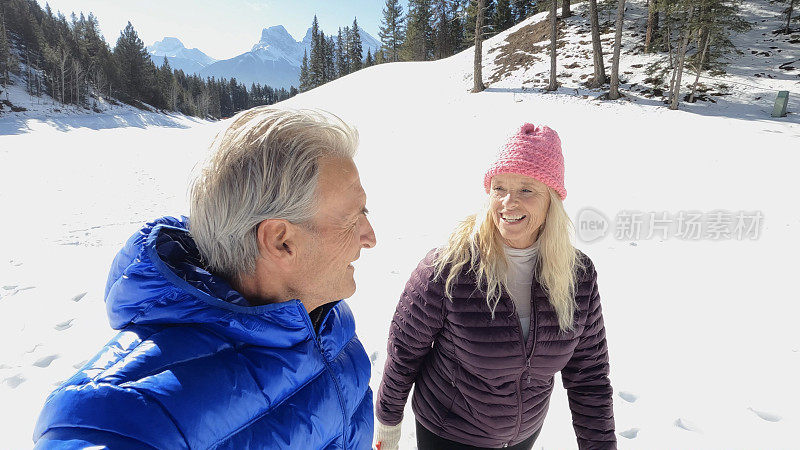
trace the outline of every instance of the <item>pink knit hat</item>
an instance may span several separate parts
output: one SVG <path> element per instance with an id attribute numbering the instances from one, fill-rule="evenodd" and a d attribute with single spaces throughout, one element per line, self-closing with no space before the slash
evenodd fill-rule
<path id="1" fill-rule="evenodd" d="M 501 148 L 496 159 L 485 174 L 484 183 L 487 194 L 489 191 L 492 177 L 497 174 L 504 173 L 515 173 L 529 176 L 538 180 L 556 191 L 563 201 L 567 194 L 564 184 L 564 161 L 561 149 L 561 142 L 557 132 L 546 126 L 536 126 L 526 122 L 516 133 L 511 136 Z"/>

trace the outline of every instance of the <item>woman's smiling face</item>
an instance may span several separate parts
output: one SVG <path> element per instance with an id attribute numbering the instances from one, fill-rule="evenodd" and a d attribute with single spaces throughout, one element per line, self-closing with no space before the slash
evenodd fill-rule
<path id="1" fill-rule="evenodd" d="M 490 208 L 493 220 L 505 243 L 513 248 L 527 248 L 534 244 L 538 237 L 539 229 L 544 222 L 550 203 L 549 188 L 543 183 L 529 176 L 512 173 L 502 173 L 494 176 L 491 180 L 490 193 Z"/>

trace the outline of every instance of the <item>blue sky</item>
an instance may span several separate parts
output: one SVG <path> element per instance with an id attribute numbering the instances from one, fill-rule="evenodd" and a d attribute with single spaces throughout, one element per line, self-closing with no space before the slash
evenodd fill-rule
<path id="1" fill-rule="evenodd" d="M 103 35 L 112 47 L 129 19 L 147 46 L 166 36 L 177 37 L 189 48 L 197 48 L 216 59 L 228 59 L 249 50 L 259 39 L 263 28 L 275 25 L 283 25 L 296 40 L 302 39 L 316 14 L 323 30 L 327 34 L 336 33 L 337 29 L 351 24 L 356 16 L 360 26 L 377 39 L 385 0 L 230 0 L 223 2 L 216 0 L 137 0 L 133 1 L 105 0 L 48 0 L 53 11 L 59 10 L 68 17 L 71 11 L 88 13 L 92 12 L 98 17 Z M 403 0 L 404 12 L 408 0 Z M 38 0 L 41 5 L 45 5 L 45 0 Z"/>

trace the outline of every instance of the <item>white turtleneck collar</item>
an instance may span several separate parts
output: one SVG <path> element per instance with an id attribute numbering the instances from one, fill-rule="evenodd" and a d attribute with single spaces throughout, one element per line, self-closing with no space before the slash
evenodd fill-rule
<path id="1" fill-rule="evenodd" d="M 527 340 L 530 328 L 530 320 L 532 307 L 531 296 L 531 289 L 539 248 L 539 241 L 537 240 L 532 246 L 522 249 L 516 249 L 504 244 L 504 250 L 508 260 L 507 287 L 509 294 L 514 302 L 520 320 L 524 338 Z"/>

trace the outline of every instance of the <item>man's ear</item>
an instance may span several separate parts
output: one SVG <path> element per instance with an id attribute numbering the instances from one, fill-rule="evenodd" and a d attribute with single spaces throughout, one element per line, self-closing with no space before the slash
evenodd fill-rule
<path id="1" fill-rule="evenodd" d="M 291 263 L 296 257 L 295 232 L 295 227 L 288 221 L 281 219 L 268 219 L 261 222 L 257 227 L 257 238 L 260 256 L 274 263 L 280 265 Z"/>

